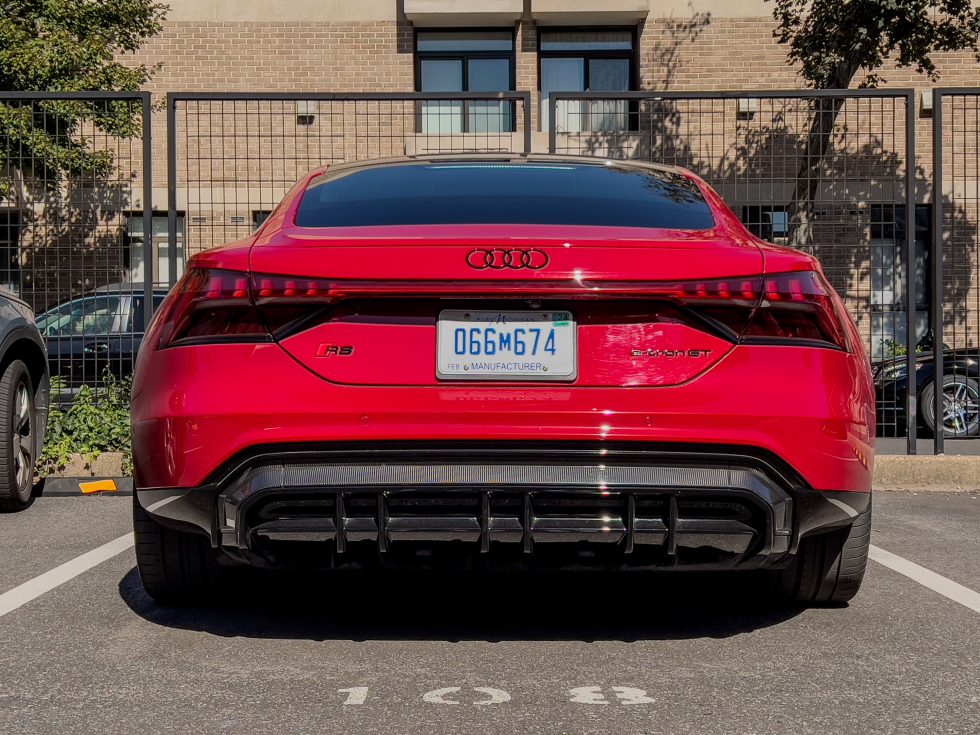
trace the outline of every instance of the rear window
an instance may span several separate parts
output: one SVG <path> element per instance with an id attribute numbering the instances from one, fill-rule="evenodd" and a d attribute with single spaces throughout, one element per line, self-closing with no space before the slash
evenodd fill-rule
<path id="1" fill-rule="evenodd" d="M 664 171 L 606 165 L 534 163 L 433 163 L 392 165 L 325 173 L 310 184 L 298 207 L 297 224 L 303 227 L 346 227 L 392 225 L 459 224 L 529 224 L 588 225 L 697 230 L 714 227 L 712 213 L 695 184 L 680 175 Z"/>

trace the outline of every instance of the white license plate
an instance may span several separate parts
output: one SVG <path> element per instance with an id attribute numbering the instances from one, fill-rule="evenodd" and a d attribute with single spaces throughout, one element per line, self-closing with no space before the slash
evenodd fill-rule
<path id="1" fill-rule="evenodd" d="M 577 373 L 575 322 L 568 311 L 546 311 L 445 310 L 439 313 L 437 324 L 437 377 L 441 379 L 476 380 L 573 380 Z"/>

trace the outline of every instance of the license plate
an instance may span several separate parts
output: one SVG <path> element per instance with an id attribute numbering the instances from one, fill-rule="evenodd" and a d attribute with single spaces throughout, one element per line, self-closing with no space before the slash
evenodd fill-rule
<path id="1" fill-rule="evenodd" d="M 573 380 L 577 375 L 576 330 L 572 315 L 566 311 L 443 310 L 437 318 L 437 377 L 441 379 L 470 380 L 545 380 L 562 381 Z"/>

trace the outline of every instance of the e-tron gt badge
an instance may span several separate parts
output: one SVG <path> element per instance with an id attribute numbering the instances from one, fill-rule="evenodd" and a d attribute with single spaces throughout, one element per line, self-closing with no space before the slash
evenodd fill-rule
<path id="1" fill-rule="evenodd" d="M 631 357 L 668 358 L 708 358 L 713 351 L 710 349 L 690 349 L 684 350 L 662 349 L 631 349 Z"/>

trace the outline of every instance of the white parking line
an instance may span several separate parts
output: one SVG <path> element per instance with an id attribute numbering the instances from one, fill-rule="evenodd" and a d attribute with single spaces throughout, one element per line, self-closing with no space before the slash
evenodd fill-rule
<path id="1" fill-rule="evenodd" d="M 972 590 L 913 562 L 873 545 L 870 548 L 870 558 L 875 561 L 962 605 L 980 614 L 980 593 Z"/>
<path id="2" fill-rule="evenodd" d="M 134 536 L 131 532 L 125 535 L 83 554 L 0 595 L 0 617 L 5 615 L 76 577 L 90 569 L 114 557 L 134 546 Z"/>
<path id="3" fill-rule="evenodd" d="M 91 550 L 0 595 L 0 618 L 5 615 L 134 546 L 134 533 L 128 533 L 95 549 Z M 871 559 L 980 614 L 980 593 L 970 589 L 893 553 L 872 545 L 869 550 Z"/>

